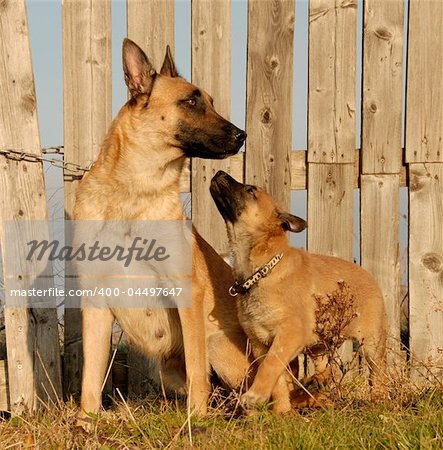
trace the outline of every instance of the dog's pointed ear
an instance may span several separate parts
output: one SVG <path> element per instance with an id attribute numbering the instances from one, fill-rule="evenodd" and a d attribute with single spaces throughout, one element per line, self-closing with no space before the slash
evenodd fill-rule
<path id="1" fill-rule="evenodd" d="M 122 50 L 123 56 L 123 67 L 126 84 L 132 97 L 136 96 L 138 94 L 145 94 L 150 95 L 154 82 L 156 76 L 156 72 L 146 55 L 140 47 L 131 40 L 126 38 L 123 42 L 123 46 Z"/>
<path id="2" fill-rule="evenodd" d="M 286 231 L 296 232 L 297 233 L 303 231 L 307 226 L 307 222 L 300 218 L 289 213 L 283 212 L 278 212 L 278 217 L 281 222 L 281 227 Z"/>
<path id="3" fill-rule="evenodd" d="M 167 45 L 166 49 L 166 53 L 164 59 L 160 72 L 160 74 L 165 75 L 171 77 L 178 77 L 179 75 L 174 62 L 169 45 Z"/>

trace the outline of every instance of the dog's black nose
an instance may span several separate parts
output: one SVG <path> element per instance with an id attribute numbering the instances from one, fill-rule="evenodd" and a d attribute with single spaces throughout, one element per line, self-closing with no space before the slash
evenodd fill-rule
<path id="1" fill-rule="evenodd" d="M 227 173 L 221 170 L 219 170 L 214 176 L 212 180 L 214 180 L 214 181 L 220 178 L 226 177 L 227 175 Z"/>
<path id="2" fill-rule="evenodd" d="M 239 129 L 234 132 L 234 139 L 238 142 L 239 142 L 243 143 L 245 140 L 247 136 L 245 132 Z"/>

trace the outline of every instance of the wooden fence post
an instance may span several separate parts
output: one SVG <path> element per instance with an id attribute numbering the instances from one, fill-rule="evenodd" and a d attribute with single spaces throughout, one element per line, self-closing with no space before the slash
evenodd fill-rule
<path id="1" fill-rule="evenodd" d="M 388 362 L 393 363 L 400 360 L 400 301 L 399 224 L 399 200 L 400 172 L 402 164 L 402 124 L 403 20 L 404 1 L 400 0 L 393 0 L 385 2 L 378 0 L 366 0 L 364 12 L 363 79 L 362 118 L 363 130 L 362 134 L 361 217 L 361 256 L 362 266 L 376 278 L 383 292 L 389 324 L 388 333 Z"/>
<path id="2" fill-rule="evenodd" d="M 0 411 L 10 411 L 9 398 L 9 386 L 7 374 L 6 361 L 4 360 L 0 360 Z"/>
<path id="3" fill-rule="evenodd" d="M 165 55 L 166 45 L 170 45 L 172 54 L 174 54 L 174 0 L 127 0 L 127 31 L 128 37 L 138 44 L 145 52 L 157 71 L 159 71 Z"/>
<path id="4" fill-rule="evenodd" d="M 127 31 L 128 37 L 138 44 L 145 52 L 158 72 L 160 69 L 165 55 L 166 45 L 170 45 L 172 54 L 174 54 L 174 0 L 127 0 Z M 127 360 L 128 368 L 128 390 L 129 394 L 136 396 L 144 395 L 149 392 L 149 383 L 152 378 L 157 381 L 158 367 L 157 362 L 148 358 L 135 349 L 130 347 L 128 351 L 128 356 Z"/>
<path id="5" fill-rule="evenodd" d="M 231 4 L 230 0 L 214 0 L 209 3 L 205 0 L 192 0 L 192 82 L 206 91 L 213 97 L 216 110 L 224 117 L 229 119 L 230 113 L 230 79 L 231 75 L 230 44 L 230 26 Z M 225 227 L 222 218 L 218 213 L 209 192 L 209 186 L 213 175 L 220 169 L 231 172 L 231 158 L 221 161 L 214 161 L 194 158 L 191 163 L 192 173 L 191 181 L 192 201 L 192 218 L 198 232 L 220 253 L 224 254 L 228 253 Z"/>
<path id="6" fill-rule="evenodd" d="M 5 316 L 10 402 L 12 413 L 19 413 L 24 409 L 34 410 L 37 406 L 36 396 L 46 403 L 49 399 L 55 401 L 61 394 L 60 351 L 55 298 L 53 302 L 54 309 L 5 307 Z M 0 49 L 0 148 L 21 149 L 34 155 L 41 156 L 35 93 L 26 8 L 23 0 L 1 2 L 0 10 L 0 39 L 2 43 Z M 16 161 L 0 156 L 0 238 L 2 246 L 4 270 L 8 252 L 6 230 L 6 220 L 44 220 L 48 218 L 42 162 Z M 29 289 L 35 281 L 36 277 L 29 278 L 23 277 L 20 289 Z M 14 299 L 8 291 L 8 280 L 5 275 L 6 301 Z M 44 281 L 45 288 L 53 287 L 53 279 Z M 19 236 L 23 239 L 17 245 L 26 245 L 25 236 Z M 37 263 L 33 262 L 26 268 L 37 268 Z M 46 229 L 44 234 L 48 236 Z"/>
<path id="7" fill-rule="evenodd" d="M 274 197 L 281 207 L 289 210 L 291 181 L 290 160 L 292 145 L 293 40 L 295 12 L 295 4 L 293 0 L 280 1 L 270 1 L 250 0 L 248 10 L 248 41 L 246 130 L 248 134 L 245 159 L 245 182 L 262 186 Z"/>
<path id="8" fill-rule="evenodd" d="M 64 126 L 64 154 L 65 162 L 71 162 L 86 166 L 97 158 L 101 143 L 106 133 L 111 120 L 111 4 L 106 1 L 80 0 L 62 0 L 63 34 Z M 79 392 L 81 379 L 82 357 L 81 320 L 79 308 L 65 308 L 64 385 L 66 395 Z M 64 177 L 65 217 L 68 221 L 73 219 L 76 192 L 81 176 L 74 176 L 66 170 Z"/>
<path id="9" fill-rule="evenodd" d="M 410 192 L 409 255 L 410 309 L 410 349 L 414 366 L 413 377 L 416 381 L 423 381 L 420 374 L 432 380 L 436 375 L 441 381 L 443 376 L 443 235 L 442 228 L 443 206 L 443 30 L 441 25 L 443 21 L 443 2 L 410 0 L 406 127 L 406 159 L 409 164 Z"/>
<path id="10" fill-rule="evenodd" d="M 357 0 L 343 2 L 324 0 L 311 0 L 309 8 L 309 63 L 308 126 L 308 251 L 341 257 L 353 261 L 354 169 L 355 145 L 356 45 L 357 15 Z M 351 358 L 352 350 L 350 343 L 345 343 L 341 352 L 344 363 Z"/>

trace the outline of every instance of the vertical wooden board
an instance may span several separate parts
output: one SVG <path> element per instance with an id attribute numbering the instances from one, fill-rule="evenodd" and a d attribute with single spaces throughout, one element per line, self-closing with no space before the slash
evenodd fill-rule
<path id="1" fill-rule="evenodd" d="M 340 257 L 350 261 L 353 261 L 353 236 L 354 164 L 326 164 L 308 163 L 308 251 L 315 253 Z M 352 341 L 346 341 L 340 349 L 339 356 L 342 363 L 348 368 L 349 363 L 353 360 Z"/>
<path id="2" fill-rule="evenodd" d="M 361 151 L 362 169 L 361 186 L 361 265 L 376 278 L 383 293 L 389 325 L 388 332 L 388 361 L 394 369 L 400 357 L 400 284 L 399 243 L 399 174 L 402 167 L 402 120 L 403 24 L 404 2 L 400 0 L 385 2 L 378 0 L 367 0 L 364 4 L 362 130 L 362 147 Z"/>
<path id="3" fill-rule="evenodd" d="M 64 0 L 62 4 L 63 34 L 63 76 L 64 90 L 63 94 L 64 110 L 64 144 L 65 161 L 72 162 L 85 166 L 95 161 L 111 120 L 112 95 L 111 84 L 111 11 L 109 2 L 94 2 L 90 0 Z M 76 190 L 81 177 L 72 176 L 69 172 L 65 172 L 65 210 L 67 219 L 72 218 L 75 201 Z"/>
<path id="4" fill-rule="evenodd" d="M 11 410 L 15 413 L 19 413 L 25 408 L 32 409 L 36 408 L 35 393 L 44 401 L 48 400 L 46 392 L 53 401 L 61 392 L 60 354 L 56 309 L 5 307 L 5 318 Z M 0 10 L 0 148 L 22 149 L 36 155 L 41 155 L 35 93 L 26 9 L 24 1 L 2 1 Z M 47 208 L 42 163 L 12 161 L 0 155 L 0 241 L 2 246 L 3 268 L 6 269 L 7 249 L 6 220 L 47 220 Z M 51 278 L 45 282 L 45 288 L 53 287 L 53 282 Z M 31 278 L 22 282 L 30 287 L 35 279 Z M 8 289 L 8 282 L 5 275 L 7 303 L 10 296 Z M 26 247 L 26 239 L 23 235 L 23 241 L 15 244 Z"/>
<path id="5" fill-rule="evenodd" d="M 349 260 L 353 260 L 353 165 L 355 153 L 356 38 L 357 26 L 357 0 L 311 0 L 309 6 L 309 67 L 308 102 L 308 251 L 342 257 Z M 352 360 L 352 346 L 350 342 L 342 347 L 340 354 L 343 363 Z"/>
<path id="6" fill-rule="evenodd" d="M 311 252 L 339 257 L 353 261 L 353 223 L 354 185 L 353 181 L 354 171 L 354 164 L 318 164 L 310 163 L 308 181 L 308 250 Z"/>
<path id="7" fill-rule="evenodd" d="M 63 0 L 62 5 L 63 34 L 64 128 L 64 160 L 86 166 L 97 158 L 101 143 L 106 133 L 111 120 L 111 104 L 112 100 L 111 83 L 111 15 L 110 2 L 87 0 Z M 76 308 L 66 308 L 64 320 L 64 374 L 65 394 L 77 393 L 80 389 L 82 358 L 81 339 L 81 323 L 80 310 Z M 73 218 L 76 191 L 81 177 L 65 170 L 64 176 L 65 198 L 65 217 L 68 221 Z"/>
<path id="8" fill-rule="evenodd" d="M 309 71 L 308 114 L 308 161 L 320 163 L 348 163 L 354 161 L 355 137 L 355 103 L 356 85 L 355 80 L 356 52 L 357 10 L 357 0 L 310 0 L 309 13 Z"/>
<path id="9" fill-rule="evenodd" d="M 6 361 L 4 360 L 0 360 L 0 411 L 9 411 L 9 394 Z"/>
<path id="10" fill-rule="evenodd" d="M 408 55 L 407 98 L 406 125 L 406 161 L 411 162 L 443 162 L 443 26 L 443 2 L 439 0 L 410 0 L 409 20 Z"/>
<path id="11" fill-rule="evenodd" d="M 362 175 L 361 182 L 361 265 L 375 277 L 382 291 L 389 325 L 388 332 L 388 362 L 393 363 L 399 359 L 400 353 L 400 276 L 399 243 L 399 175 Z"/>
<path id="12" fill-rule="evenodd" d="M 245 178 L 248 183 L 260 185 L 266 189 L 282 207 L 289 208 L 291 183 L 290 160 L 292 144 L 292 118 L 293 64 L 293 42 L 295 11 L 295 4 L 293 0 L 281 1 L 270 1 L 250 0 L 248 12 L 248 46 L 247 79 L 246 129 L 248 136 L 246 143 Z"/>
<path id="13" fill-rule="evenodd" d="M 214 106 L 218 113 L 229 120 L 230 113 L 230 80 L 231 76 L 230 25 L 231 4 L 230 0 L 214 0 L 209 3 L 205 0 L 192 0 L 192 82 L 209 93 L 214 98 Z M 231 160 L 208 160 L 194 158 L 191 163 L 192 218 L 198 232 L 220 253 L 227 254 L 228 250 L 225 227 L 222 219 L 215 206 L 209 192 L 209 187 L 212 176 L 219 170 L 231 172 Z"/>
<path id="14" fill-rule="evenodd" d="M 443 163 L 423 164 L 410 164 L 409 247 L 410 320 L 410 347 L 415 369 L 412 374 L 416 380 L 420 380 L 419 374 L 429 377 L 432 383 L 436 381 L 430 376 L 428 369 L 441 380 L 443 376 L 443 233 L 442 228 L 443 206 Z"/>
<path id="15" fill-rule="evenodd" d="M 165 54 L 166 44 L 171 47 L 172 54 L 174 54 L 174 0 L 127 0 L 127 27 L 128 37 L 138 44 L 146 53 L 156 69 L 160 70 Z"/>
<path id="16" fill-rule="evenodd" d="M 381 1 L 377 0 L 365 0 L 364 5 L 363 86 L 362 113 L 362 173 L 399 173 L 402 165 L 402 105 L 403 45 L 403 24 L 404 1 L 400 0 Z"/>

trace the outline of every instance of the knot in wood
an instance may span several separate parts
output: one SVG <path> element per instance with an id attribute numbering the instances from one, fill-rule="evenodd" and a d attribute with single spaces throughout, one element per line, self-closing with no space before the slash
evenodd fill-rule
<path id="1" fill-rule="evenodd" d="M 30 92 L 26 93 L 28 94 L 23 95 L 22 100 L 22 105 L 25 111 L 26 111 L 32 114 L 36 109 L 36 99 L 34 93 Z"/>
<path id="2" fill-rule="evenodd" d="M 270 63 L 269 64 L 271 69 L 274 70 L 278 67 L 279 63 L 278 58 L 274 56 L 270 59 Z"/>
<path id="3" fill-rule="evenodd" d="M 269 124 L 271 122 L 272 118 L 271 110 L 270 109 L 265 107 L 266 108 L 263 108 L 260 114 L 261 118 L 261 122 L 265 124 Z"/>
<path id="4" fill-rule="evenodd" d="M 441 258 L 437 253 L 426 253 L 422 258 L 422 263 L 425 268 L 434 273 L 437 273 L 441 271 L 443 266 Z"/>
<path id="5" fill-rule="evenodd" d="M 409 188 L 411 192 L 415 192 L 420 190 L 423 186 L 423 185 L 422 181 L 421 183 L 419 177 L 415 176 L 413 176 L 410 181 L 410 185 Z"/>
<path id="6" fill-rule="evenodd" d="M 375 103 L 371 103 L 370 107 L 369 108 L 369 109 L 371 113 L 375 113 L 377 110 L 377 105 Z"/>
<path id="7" fill-rule="evenodd" d="M 391 40 L 393 36 L 392 34 L 387 28 L 383 27 L 378 27 L 374 32 L 375 36 L 380 39 L 384 40 L 389 41 Z"/>

